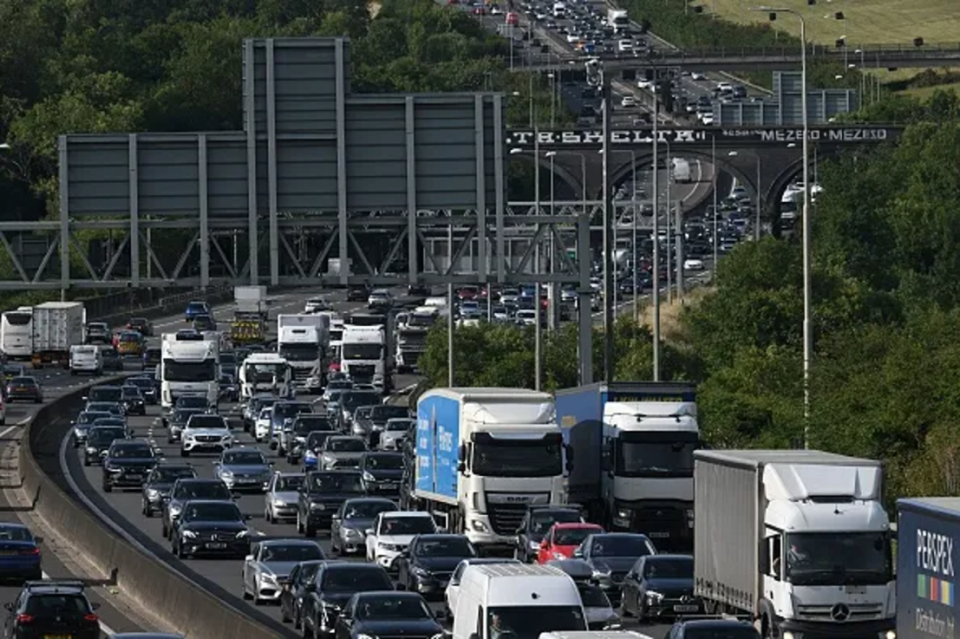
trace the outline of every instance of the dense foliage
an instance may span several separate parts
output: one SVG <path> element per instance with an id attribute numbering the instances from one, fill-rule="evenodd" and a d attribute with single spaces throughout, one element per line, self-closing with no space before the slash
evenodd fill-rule
<path id="1" fill-rule="evenodd" d="M 824 165 L 820 178 L 824 189 L 814 208 L 814 358 L 809 422 L 803 419 L 802 348 L 802 258 L 798 242 L 772 239 L 741 244 L 720 262 L 714 288 L 700 303 L 684 309 L 676 341 L 664 345 L 667 376 L 698 381 L 703 426 L 712 445 L 719 447 L 783 447 L 802 444 L 806 428 L 810 447 L 887 460 L 893 494 L 958 494 L 960 486 L 960 332 L 960 124 L 957 96 L 942 94 L 927 103 L 903 102 L 903 112 L 915 120 L 899 143 L 847 156 Z M 457 331 L 457 381 L 531 386 L 533 365 L 529 336 L 503 327 Z M 617 326 L 618 379 L 650 379 L 650 335 L 644 328 Z M 568 386 L 575 382 L 569 338 L 564 333 L 547 341 L 545 369 L 550 385 Z M 446 340 L 437 332 L 425 361 L 432 381 L 445 384 Z M 937 122 L 918 121 L 937 114 Z"/>

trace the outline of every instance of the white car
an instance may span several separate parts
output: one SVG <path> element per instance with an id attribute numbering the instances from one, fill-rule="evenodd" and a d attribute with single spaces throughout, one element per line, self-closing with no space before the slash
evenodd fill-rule
<path id="1" fill-rule="evenodd" d="M 393 570 L 397 560 L 415 537 L 420 534 L 432 534 L 438 532 L 436 524 L 431 513 L 411 511 L 394 511 L 380 513 L 371 528 L 365 531 L 366 555 L 367 561 L 374 562 L 388 570 Z"/>
<path id="2" fill-rule="evenodd" d="M 714 125 L 714 117 L 713 113 L 708 112 L 708 113 L 699 114 L 698 116 L 700 120 L 702 125 L 709 126 Z"/>
<path id="3" fill-rule="evenodd" d="M 702 81 L 706 80 L 706 76 L 703 72 L 691 71 L 690 76 L 691 80 L 696 81 Z"/>
<path id="4" fill-rule="evenodd" d="M 642 79 L 638 81 L 637 85 L 639 89 L 647 91 L 654 91 L 655 85 L 652 80 Z"/>
<path id="5" fill-rule="evenodd" d="M 622 53 L 632 53 L 634 50 L 634 44 L 632 40 L 628 40 L 624 39 L 618 41 L 618 51 Z"/>
<path id="6" fill-rule="evenodd" d="M 444 593 L 444 599 L 446 618 L 449 622 L 453 620 L 453 611 L 455 611 L 460 588 L 460 580 L 465 569 L 470 565 L 487 564 L 522 564 L 520 560 L 512 558 L 499 558 L 493 557 L 479 558 L 463 559 L 453 572 Z"/>
<path id="7" fill-rule="evenodd" d="M 234 442 L 228 423 L 222 416 L 213 414 L 198 414 L 190 416 L 181 434 L 181 456 L 186 457 L 195 452 L 221 452 L 233 446 Z"/>
<path id="8" fill-rule="evenodd" d="M 683 269 L 686 271 L 703 271 L 705 268 L 703 261 L 699 259 L 686 259 L 683 264 Z"/>
<path id="9" fill-rule="evenodd" d="M 622 97 L 621 102 L 621 107 L 627 108 L 631 108 L 636 106 L 636 99 L 632 96 L 627 95 Z"/>
<path id="10" fill-rule="evenodd" d="M 285 539 L 266 540 L 252 544 L 250 554 L 245 557 L 242 569 L 242 593 L 244 599 L 253 599 L 257 604 L 268 601 L 279 601 L 283 588 L 283 583 L 300 562 L 325 559 L 319 544 L 311 540 Z"/>
<path id="11" fill-rule="evenodd" d="M 380 436 L 379 446 L 381 450 L 400 450 L 400 442 L 406 437 L 411 434 L 415 426 L 416 420 L 409 418 L 392 418 L 388 419 Z"/>
<path id="12" fill-rule="evenodd" d="M 272 406 L 261 409 L 260 413 L 255 420 L 254 431 L 254 438 L 258 443 L 266 440 L 270 434 L 271 422 Z"/>
<path id="13" fill-rule="evenodd" d="M 326 300 L 322 298 L 312 298 L 305 303 L 304 312 L 306 314 L 312 314 L 328 310 L 330 307 Z"/>
<path id="14" fill-rule="evenodd" d="M 527 309 L 517 311 L 516 316 L 516 323 L 527 326 L 536 326 L 536 310 L 525 310 Z"/>

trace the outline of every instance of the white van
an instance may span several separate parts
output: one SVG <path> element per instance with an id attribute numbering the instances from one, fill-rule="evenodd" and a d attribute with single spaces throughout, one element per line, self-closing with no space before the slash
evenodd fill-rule
<path id="1" fill-rule="evenodd" d="M 500 633 L 509 632 L 512 639 L 539 639 L 541 633 L 555 631 L 587 631 L 586 617 L 578 590 L 573 580 L 563 571 L 551 566 L 518 564 L 480 564 L 469 566 L 464 570 L 454 612 L 453 639 L 490 639 Z"/>
<path id="2" fill-rule="evenodd" d="M 95 345 L 72 345 L 70 351 L 70 357 L 69 366 L 71 375 L 77 375 L 81 373 L 87 373 L 98 376 L 102 374 L 103 368 L 103 358 L 102 353 L 99 347 Z"/>

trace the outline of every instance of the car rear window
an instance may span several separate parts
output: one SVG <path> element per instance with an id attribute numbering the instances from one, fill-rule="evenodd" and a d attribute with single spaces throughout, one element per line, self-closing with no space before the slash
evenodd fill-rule
<path id="1" fill-rule="evenodd" d="M 87 614 L 90 608 L 86 599 L 81 595 L 73 595 L 60 593 L 52 594 L 33 594 L 28 600 L 25 612 L 37 616 L 64 614 Z"/>

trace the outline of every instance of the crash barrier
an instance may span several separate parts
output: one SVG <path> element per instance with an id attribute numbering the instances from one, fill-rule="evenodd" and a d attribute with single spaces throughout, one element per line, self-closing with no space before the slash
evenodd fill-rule
<path id="1" fill-rule="evenodd" d="M 213 304 L 232 299 L 234 286 L 215 286 L 205 290 L 178 288 L 152 288 L 136 289 L 135 295 L 129 290 L 103 297 L 84 300 L 88 321 L 102 321 L 112 326 L 124 324 L 133 316 L 150 319 L 183 312 L 187 303 L 194 300 L 206 301 Z"/>
<path id="2" fill-rule="evenodd" d="M 82 557 L 98 570 L 102 578 L 150 612 L 172 630 L 195 639 L 221 639 L 225 637 L 242 637 L 246 639 L 274 639 L 288 633 L 282 628 L 270 628 L 268 623 L 259 622 L 171 566 L 164 560 L 107 525 L 104 521 L 69 494 L 59 459 L 59 451 L 63 439 L 68 436 L 71 417 L 81 408 L 85 387 L 43 407 L 26 427 L 19 453 L 19 471 L 22 487 L 33 510 L 57 535 L 70 542 L 75 554 Z"/>

